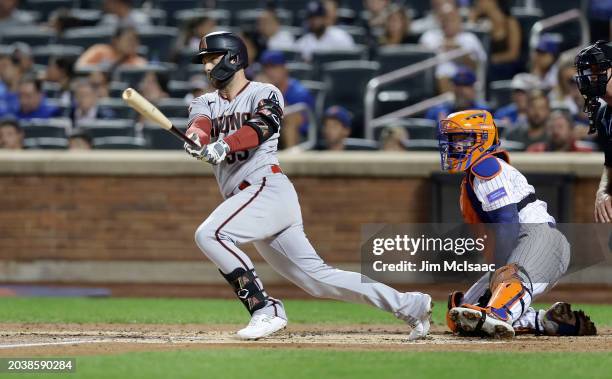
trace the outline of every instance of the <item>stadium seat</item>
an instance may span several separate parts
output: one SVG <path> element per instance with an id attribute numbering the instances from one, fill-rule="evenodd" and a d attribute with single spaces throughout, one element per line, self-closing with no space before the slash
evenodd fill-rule
<path id="1" fill-rule="evenodd" d="M 566 11 L 572 9 L 583 9 L 582 0 L 565 0 L 561 1 L 543 0 L 536 0 L 536 6 L 541 9 L 543 14 L 543 18 L 547 18 Z"/>
<path id="2" fill-rule="evenodd" d="M 82 46 L 65 45 L 49 44 L 51 45 L 40 46 L 33 50 L 33 54 L 34 64 L 47 65 L 50 57 L 62 57 L 71 58 L 75 60 L 81 55 L 84 50 Z"/>
<path id="3" fill-rule="evenodd" d="M 512 13 L 516 18 L 520 25 L 522 31 L 521 52 L 521 56 L 520 60 L 521 64 L 521 71 L 525 71 L 526 66 L 529 56 L 529 42 L 530 32 L 534 24 L 541 19 L 542 15 L 542 11 L 538 9 L 512 8 Z"/>
<path id="4" fill-rule="evenodd" d="M 332 62 L 341 61 L 357 61 L 362 60 L 366 58 L 366 50 L 365 46 L 361 45 L 357 45 L 352 49 L 342 49 L 327 51 L 315 51 L 313 54 L 312 61 L 315 71 L 315 75 L 320 75 L 322 66 L 323 64 Z"/>
<path id="5" fill-rule="evenodd" d="M 170 65 L 148 65 L 146 66 L 135 67 L 127 66 L 121 66 L 117 69 L 115 73 L 118 80 L 127 83 L 133 87 L 137 87 L 147 72 L 167 72 L 171 70 L 174 66 Z"/>
<path id="6" fill-rule="evenodd" d="M 177 28 L 161 26 L 154 26 L 152 27 L 140 28 L 138 32 L 140 39 L 140 43 L 148 48 L 148 56 L 151 62 L 169 62 L 171 51 L 174 46 L 175 39 L 179 33 Z"/>
<path id="7" fill-rule="evenodd" d="M 115 97 L 113 98 L 104 98 L 99 100 L 98 106 L 112 109 L 114 111 L 117 118 L 126 119 L 133 119 L 136 115 L 135 111 L 131 108 L 119 97 Z"/>
<path id="8" fill-rule="evenodd" d="M 54 31 L 48 28 L 35 26 L 21 26 L 17 27 L 12 27 L 7 29 L 3 29 L 0 35 L 0 39 L 3 44 L 8 45 L 18 42 L 23 42 L 33 47 L 36 46 L 44 46 L 54 42 L 56 36 Z"/>
<path id="9" fill-rule="evenodd" d="M 365 89 L 369 80 L 373 78 L 375 74 L 379 69 L 379 63 L 370 61 L 361 61 L 341 61 L 324 64 L 322 68 L 323 75 L 327 90 L 325 97 L 324 106 L 326 108 L 333 105 L 341 105 L 347 108 L 353 115 L 353 125 L 352 136 L 363 136 L 363 109 Z"/>
<path id="10" fill-rule="evenodd" d="M 158 125 L 148 122 L 144 124 L 143 133 L 147 147 L 151 149 L 164 150 L 179 150 L 183 148 L 183 142 L 171 135 L 165 130 L 161 129 Z M 174 126 L 184 131 L 188 121 L 186 118 L 170 118 L 170 120 Z"/>
<path id="11" fill-rule="evenodd" d="M 34 119 L 20 123 L 25 133 L 25 138 L 38 138 L 42 137 L 65 138 L 69 129 L 71 128 L 72 123 L 69 118 L 52 118 L 48 119 Z"/>
<path id="12" fill-rule="evenodd" d="M 148 9 L 146 12 L 149 17 L 151 21 L 152 25 L 159 26 L 166 26 L 168 22 L 168 14 L 165 9 L 151 8 L 153 9 Z"/>
<path id="13" fill-rule="evenodd" d="M 363 0 L 341 0 L 340 3 L 341 7 L 352 9 L 358 12 L 362 11 L 364 8 Z"/>
<path id="14" fill-rule="evenodd" d="M 169 80 L 168 86 L 169 94 L 171 98 L 184 98 L 191 90 L 191 83 L 188 81 Z"/>
<path id="15" fill-rule="evenodd" d="M 93 145 L 94 149 L 113 150 L 135 150 L 144 149 L 146 146 L 145 140 L 143 138 L 120 136 L 114 136 L 110 137 L 101 137 L 93 139 Z"/>
<path id="16" fill-rule="evenodd" d="M 229 11 L 235 16 L 239 11 L 247 9 L 265 8 L 267 4 L 266 5 L 266 0 L 216 0 L 216 9 L 224 9 Z"/>
<path id="17" fill-rule="evenodd" d="M 368 37 L 366 29 L 360 26 L 346 25 L 338 25 L 338 27 L 344 30 L 350 34 L 356 44 L 360 44 L 364 45 L 368 43 L 367 42 Z"/>
<path id="18" fill-rule="evenodd" d="M 92 27 L 98 24 L 102 17 L 102 11 L 98 9 L 77 9 L 73 8 L 68 10 L 61 8 L 53 11 L 49 17 L 50 18 L 57 17 L 60 13 L 62 17 L 70 19 L 70 27 Z"/>
<path id="19" fill-rule="evenodd" d="M 279 51 L 282 51 L 284 55 L 287 62 L 302 62 L 302 52 L 296 49 L 279 49 Z"/>
<path id="20" fill-rule="evenodd" d="M 509 151 L 524 151 L 526 147 L 524 143 L 516 141 L 502 139 L 501 141 L 500 139 L 500 145 L 504 150 Z"/>
<path id="21" fill-rule="evenodd" d="M 406 149 L 410 151 L 439 151 L 438 143 L 438 139 L 409 139 L 406 143 Z"/>
<path id="22" fill-rule="evenodd" d="M 157 106 L 162 113 L 168 117 L 181 118 L 185 118 L 189 117 L 188 105 L 183 98 L 166 98 L 168 99 L 163 99 L 158 102 Z"/>
<path id="23" fill-rule="evenodd" d="M 327 90 L 327 87 L 325 83 L 317 81 L 303 80 L 301 82 L 303 86 L 309 90 L 311 94 L 315 99 L 315 118 L 320 119 L 322 115 L 324 110 L 323 106 L 324 106 L 325 95 Z"/>
<path id="24" fill-rule="evenodd" d="M 400 127 L 405 129 L 408 133 L 409 139 L 422 140 L 430 140 L 437 139 L 437 122 L 433 120 L 421 118 L 405 118 L 388 123 L 390 127 Z M 375 135 L 379 135 L 384 128 L 378 128 Z"/>
<path id="25" fill-rule="evenodd" d="M 311 80 L 313 72 L 313 66 L 307 63 L 299 62 L 290 62 L 286 64 L 287 71 L 289 71 L 289 75 L 294 78 L 301 80 Z"/>
<path id="26" fill-rule="evenodd" d="M 112 98 L 119 98 L 121 97 L 124 90 L 129 87 L 129 83 L 117 81 L 113 81 L 109 83 L 109 97 Z"/>
<path id="27" fill-rule="evenodd" d="M 93 27 L 86 27 L 72 28 L 65 31 L 60 38 L 60 43 L 68 45 L 75 45 L 80 46 L 86 49 L 96 44 L 103 43 L 110 43 L 115 30 L 114 28 L 106 26 L 97 26 Z"/>
<path id="28" fill-rule="evenodd" d="M 405 45 L 389 46 L 384 46 L 378 49 L 376 59 L 380 64 L 380 73 L 385 73 L 399 69 L 435 56 L 434 52 L 419 45 L 413 44 L 403 44 Z"/>
<path id="29" fill-rule="evenodd" d="M 235 24 L 240 26 L 241 29 L 247 32 L 254 32 L 256 29 L 257 20 L 260 16 L 264 9 L 251 9 L 245 9 L 238 11 L 235 15 Z M 281 25 L 292 25 L 292 12 L 285 9 L 274 9 Z"/>
<path id="30" fill-rule="evenodd" d="M 130 119 L 113 119 L 111 120 L 93 120 L 79 123 L 78 128 L 84 131 L 93 138 L 118 136 L 131 137 L 135 136 L 134 121 Z"/>
<path id="31" fill-rule="evenodd" d="M 55 107 L 59 109 L 59 113 L 55 115 L 56 117 L 61 118 L 66 117 L 70 117 L 71 107 L 69 104 L 64 103 L 61 99 L 55 98 L 47 98 L 46 100 L 47 104 L 48 104 Z"/>
<path id="32" fill-rule="evenodd" d="M 512 93 L 511 80 L 501 80 L 499 81 L 494 81 L 490 83 L 489 92 L 489 98 L 488 102 L 492 109 L 497 109 L 506 105 L 510 104 L 512 100 Z"/>
<path id="33" fill-rule="evenodd" d="M 224 9 L 213 9 L 200 8 L 196 9 L 189 9 L 177 11 L 174 15 L 173 20 L 169 21 L 171 26 L 179 26 L 184 25 L 188 22 L 194 19 L 204 17 L 214 19 L 218 26 L 229 26 L 231 19 L 231 15 L 229 11 Z"/>
<path id="34" fill-rule="evenodd" d="M 23 143 L 25 148 L 28 149 L 66 149 L 68 146 L 68 141 L 66 138 L 48 137 L 38 137 L 34 138 L 25 138 Z"/>
<path id="35" fill-rule="evenodd" d="M 310 0 L 277 0 L 277 3 L 280 8 L 285 9 L 292 11 L 294 15 L 297 15 L 297 12 L 301 11 L 305 9 L 306 9 L 307 5 Z M 299 20 L 296 18 L 295 22 L 299 21 L 303 21 L 303 19 Z"/>
<path id="36" fill-rule="evenodd" d="M 68 9 L 72 8 L 75 4 L 74 0 L 27 0 L 22 2 L 23 8 L 28 9 L 35 10 L 41 14 L 41 20 L 48 20 L 51 13 L 56 10 L 62 8 Z"/>
<path id="37" fill-rule="evenodd" d="M 367 139 L 357 138 L 346 138 L 344 142 L 345 150 L 350 151 L 379 151 L 379 145 L 377 141 Z"/>

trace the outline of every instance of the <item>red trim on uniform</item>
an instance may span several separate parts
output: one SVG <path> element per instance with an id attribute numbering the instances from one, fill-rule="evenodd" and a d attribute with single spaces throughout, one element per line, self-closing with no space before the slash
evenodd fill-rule
<path id="1" fill-rule="evenodd" d="M 259 146 L 259 137 L 256 131 L 251 127 L 247 126 L 243 126 L 232 134 L 224 139 L 230 148 L 230 152 L 242 151 L 251 149 Z"/>
<path id="2" fill-rule="evenodd" d="M 247 271 L 249 268 L 239 255 L 231 249 L 220 239 L 219 234 L 222 228 L 230 221 L 240 212 L 245 208 L 260 194 L 264 187 L 266 182 L 266 178 L 264 176 L 262 183 L 260 187 L 254 195 L 243 205 L 237 210 L 227 219 L 219 226 L 215 233 L 215 237 L 218 242 L 227 250 L 235 256 L 242 264 Z"/>
<path id="3" fill-rule="evenodd" d="M 234 99 L 244 91 L 248 86 L 248 85 L 252 82 L 248 81 L 247 82 L 238 92 L 234 98 Z M 231 100 L 225 97 L 221 92 L 222 91 L 218 91 L 219 96 L 223 99 L 228 101 L 232 101 Z"/>

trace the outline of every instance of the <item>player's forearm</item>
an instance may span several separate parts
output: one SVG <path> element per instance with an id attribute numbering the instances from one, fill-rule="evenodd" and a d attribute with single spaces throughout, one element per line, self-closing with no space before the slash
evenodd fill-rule
<path id="1" fill-rule="evenodd" d="M 212 124 L 211 120 L 207 117 L 203 116 L 197 116 L 193 121 L 185 133 L 189 136 L 193 133 L 197 134 L 199 138 L 199 141 L 202 146 L 206 145 L 210 143 L 211 136 Z"/>
<path id="2" fill-rule="evenodd" d="M 608 194 L 612 194 L 612 181 L 609 180 L 612 176 L 612 168 L 605 167 L 603 171 L 601 178 L 599 187 L 597 193 L 599 195 Z"/>

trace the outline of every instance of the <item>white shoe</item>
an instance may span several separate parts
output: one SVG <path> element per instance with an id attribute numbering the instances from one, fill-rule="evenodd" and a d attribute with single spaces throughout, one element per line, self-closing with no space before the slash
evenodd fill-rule
<path id="1" fill-rule="evenodd" d="M 284 328 L 287 324 L 287 320 L 275 316 L 264 314 L 254 314 L 252 317 L 248 325 L 237 332 L 237 336 L 242 339 L 249 340 L 254 340 L 268 336 Z"/>
<path id="2" fill-rule="evenodd" d="M 412 341 L 424 338 L 426 337 L 430 329 L 431 323 L 431 316 L 433 304 L 430 295 L 424 294 L 423 301 L 427 302 L 424 313 L 422 315 L 412 326 L 412 329 L 408 337 L 408 341 Z"/>
<path id="3" fill-rule="evenodd" d="M 449 312 L 449 316 L 456 325 L 458 330 L 469 334 L 476 333 L 483 333 L 488 336 L 499 339 L 510 339 L 515 336 L 515 332 L 512 326 L 506 322 L 489 315 L 484 311 L 463 307 L 454 307 Z"/>

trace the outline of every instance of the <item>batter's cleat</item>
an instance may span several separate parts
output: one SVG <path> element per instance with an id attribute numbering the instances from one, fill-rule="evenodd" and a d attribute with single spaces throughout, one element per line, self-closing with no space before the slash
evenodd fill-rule
<path id="1" fill-rule="evenodd" d="M 539 332 L 549 336 L 573 336 L 596 335 L 597 331 L 595 325 L 590 319 L 582 310 L 572 311 L 570 303 L 557 302 L 539 317 L 544 330 Z"/>
<path id="2" fill-rule="evenodd" d="M 287 324 L 287 320 L 275 316 L 264 314 L 254 314 L 246 328 L 240 329 L 237 333 L 238 338 L 248 340 L 256 340 L 268 336 L 285 328 Z"/>
<path id="3" fill-rule="evenodd" d="M 515 333 L 513 328 L 510 324 L 495 317 L 482 308 L 467 304 L 460 307 L 453 308 L 449 311 L 448 316 L 456 326 L 457 332 L 461 335 L 465 335 L 472 336 L 476 335 L 500 339 L 510 339 L 514 337 Z"/>
<path id="4" fill-rule="evenodd" d="M 426 337 L 430 329 L 431 323 L 431 319 L 433 304 L 432 300 L 430 295 L 424 294 L 423 301 L 425 302 L 424 311 L 420 317 L 413 323 L 408 324 L 412 327 L 412 329 L 408 337 L 408 341 L 413 341 L 424 338 Z"/>

